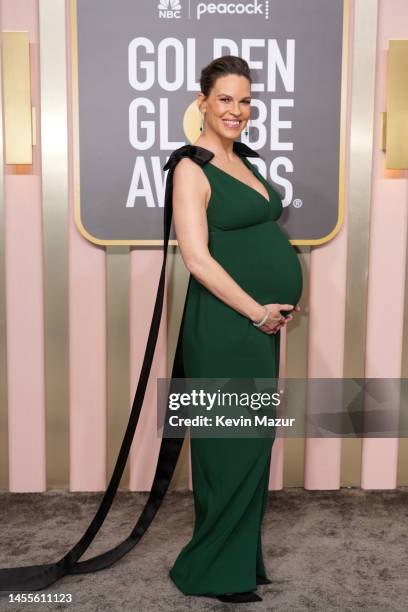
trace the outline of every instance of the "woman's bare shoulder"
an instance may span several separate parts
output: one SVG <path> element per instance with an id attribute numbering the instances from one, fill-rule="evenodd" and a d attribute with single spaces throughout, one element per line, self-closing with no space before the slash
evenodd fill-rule
<path id="1" fill-rule="evenodd" d="M 182 157 L 178 162 L 174 170 L 174 174 L 178 173 L 179 175 L 188 176 L 192 175 L 193 176 L 202 176 L 203 173 L 199 164 L 198 164 L 189 157 Z"/>
<path id="2" fill-rule="evenodd" d="M 174 170 L 174 176 L 173 180 L 175 189 L 182 189 L 188 195 L 192 195 L 200 197 L 204 197 L 205 203 L 207 205 L 211 189 L 207 178 L 200 165 L 188 157 L 183 157 L 177 164 Z"/>

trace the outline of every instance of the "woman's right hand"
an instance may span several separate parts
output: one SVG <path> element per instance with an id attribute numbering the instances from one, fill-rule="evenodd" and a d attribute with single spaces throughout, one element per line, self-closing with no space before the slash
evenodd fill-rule
<path id="1" fill-rule="evenodd" d="M 294 306 L 290 304 L 283 304 L 276 303 L 272 304 L 265 304 L 269 310 L 269 314 L 267 319 L 263 325 L 257 328 L 261 331 L 268 334 L 277 333 L 280 324 L 286 321 L 285 317 L 281 315 L 280 311 L 292 311 L 294 308 Z"/>

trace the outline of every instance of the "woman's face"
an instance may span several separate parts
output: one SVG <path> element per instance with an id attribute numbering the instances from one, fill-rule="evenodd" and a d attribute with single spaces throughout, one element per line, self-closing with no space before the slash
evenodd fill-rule
<path id="1" fill-rule="evenodd" d="M 235 139 L 245 127 L 250 115 L 250 106 L 251 98 L 250 83 L 246 77 L 238 75 L 232 74 L 217 78 L 207 99 L 200 91 L 197 99 L 200 110 L 205 114 L 204 124 L 206 133 L 213 131 L 223 137 Z"/>

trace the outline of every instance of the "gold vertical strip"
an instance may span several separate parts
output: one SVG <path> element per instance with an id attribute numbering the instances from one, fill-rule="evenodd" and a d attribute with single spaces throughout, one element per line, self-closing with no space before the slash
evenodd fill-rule
<path id="1" fill-rule="evenodd" d="M 354 27 L 351 105 L 351 127 L 349 161 L 349 191 L 347 216 L 348 222 L 346 310 L 345 322 L 344 378 L 365 377 L 365 356 L 367 313 L 369 220 L 370 214 L 372 171 L 372 163 L 375 90 L 378 0 L 360 0 L 354 3 Z M 361 439 L 342 439 L 341 485 L 360 486 L 361 458 Z"/>
<path id="2" fill-rule="evenodd" d="M 47 430 L 47 486 L 53 488 L 66 488 L 69 484 L 69 390 L 68 327 L 69 323 L 68 300 L 68 271 L 67 216 L 68 176 L 67 153 L 67 110 L 65 8 L 64 0 L 39 0 L 40 45 L 41 125 L 42 182 L 43 201 L 45 304 L 45 351 Z"/>
<path id="3" fill-rule="evenodd" d="M 387 129 L 386 131 L 387 123 L 387 113 L 385 112 L 381 112 L 380 115 L 380 149 L 385 152 L 386 148 L 386 137 Z"/>
<path id="4" fill-rule="evenodd" d="M 408 80 L 407 76 L 408 68 L 408 40 L 390 40 L 387 61 L 387 121 L 386 144 L 386 168 L 395 169 L 404 169 L 408 168 L 408 123 L 407 118 L 408 96 Z"/>
<path id="5" fill-rule="evenodd" d="M 34 107 L 33 106 L 31 110 L 32 120 L 32 142 L 33 146 L 36 146 L 37 142 L 36 143 L 37 138 L 36 129 L 36 108 Z"/>
<path id="6" fill-rule="evenodd" d="M 129 334 L 129 293 L 130 259 L 128 246 L 106 246 L 107 258 L 107 382 L 108 389 L 107 400 L 107 457 L 108 481 L 112 473 L 128 421 L 131 405 L 129 399 L 129 390 L 130 386 L 129 377 Z M 128 490 L 129 486 L 129 460 L 125 468 L 119 487 Z"/>
<path id="7" fill-rule="evenodd" d="M 0 234 L 0 338 L 0 490 L 9 490 L 8 475 L 8 430 L 7 407 L 7 377 L 6 360 L 7 356 L 6 349 L 6 328 L 5 285 L 5 256 L 4 245 L 5 241 L 4 206 L 4 169 L 3 146 L 3 123 L 1 119 L 3 115 L 3 102 L 2 91 L 0 91 Z M 0 89 L 2 82 L 2 77 L 1 72 L 2 66 L 2 62 L 0 57 Z"/>
<path id="8" fill-rule="evenodd" d="M 308 334 L 309 317 L 308 312 L 310 277 L 310 246 L 297 246 L 299 260 L 302 268 L 303 282 L 303 292 L 300 300 L 301 312 L 294 315 L 294 320 L 287 325 L 286 372 L 285 378 L 307 378 Z M 301 437 L 284 437 L 283 450 L 284 459 L 283 464 L 283 487 L 304 487 L 304 463 L 305 439 Z M 306 405 L 306 397 L 304 397 L 304 405 Z"/>
<path id="9" fill-rule="evenodd" d="M 401 378 L 408 378 L 408 247 L 406 251 L 405 278 L 404 311 L 403 334 Z M 397 475 L 397 486 L 408 486 L 408 439 L 405 437 L 399 439 L 399 441 Z M 400 409 L 406 411 L 408 407 L 401 402 Z M 408 177 L 408 173 L 405 173 L 407 179 Z M 408 200 L 406 203 L 408 207 Z"/>
<path id="10" fill-rule="evenodd" d="M 2 33 L 3 108 L 4 116 L 4 151 L 6 164 L 32 164 L 32 126 L 31 103 L 30 68 L 29 38 L 27 31 L 8 31 Z"/>

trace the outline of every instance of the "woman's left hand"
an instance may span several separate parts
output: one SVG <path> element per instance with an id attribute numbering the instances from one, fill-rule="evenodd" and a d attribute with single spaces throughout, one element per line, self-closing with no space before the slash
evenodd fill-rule
<path id="1" fill-rule="evenodd" d="M 272 333 L 275 334 L 290 321 L 294 318 L 291 314 L 286 317 L 282 317 L 278 324 L 273 328 Z M 298 303 L 294 308 L 292 312 L 300 312 L 301 309 Z"/>

